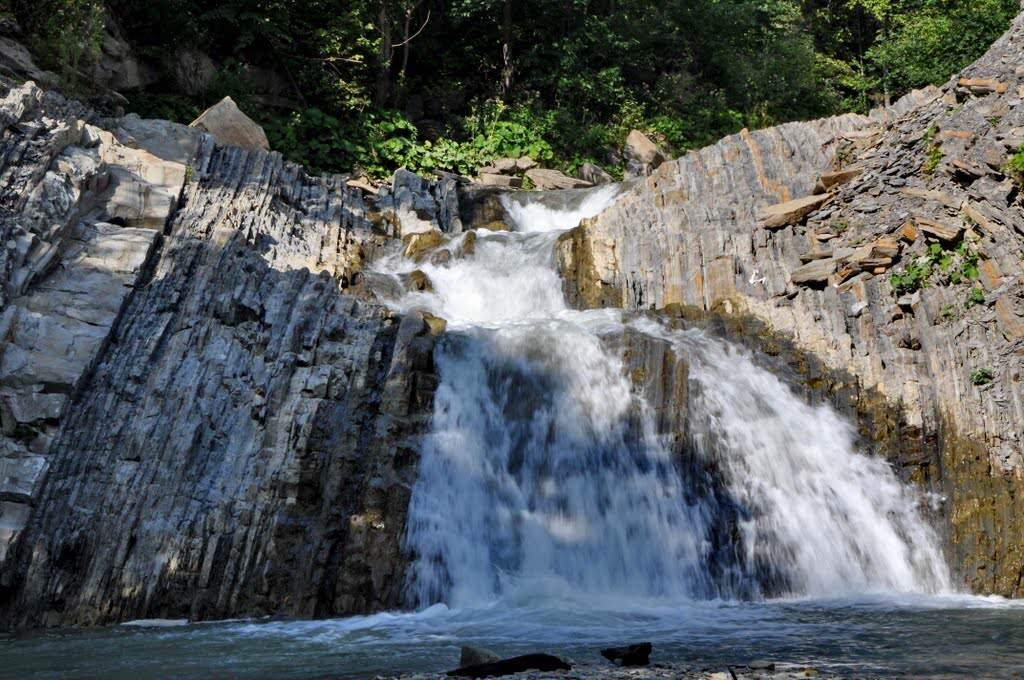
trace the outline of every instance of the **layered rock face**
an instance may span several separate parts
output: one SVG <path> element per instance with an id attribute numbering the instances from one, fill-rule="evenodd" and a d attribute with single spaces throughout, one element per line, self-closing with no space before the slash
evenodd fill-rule
<path id="1" fill-rule="evenodd" d="M 395 196 L 382 198 L 383 213 L 338 178 L 311 178 L 275 154 L 214 146 L 210 137 L 187 127 L 131 118 L 85 124 L 92 114 L 28 85 L 7 94 L 3 179 L 4 239 L 3 372 L 0 379 L 3 413 L 4 618 L 15 625 L 89 624 L 151 616 L 203 618 L 266 613 L 308 616 L 360 612 L 399 605 L 403 566 L 400 544 L 420 433 L 432 401 L 432 333 L 420 314 L 399 316 L 349 290 L 366 256 L 395 233 Z"/>
<path id="2" fill-rule="evenodd" d="M 9 542 L 23 526 L 49 463 L 49 449 L 64 413 L 107 340 L 111 328 L 177 202 L 186 172 L 186 162 L 198 149 L 199 135 L 168 135 L 167 124 L 128 119 L 113 132 L 94 126 L 89 111 L 40 90 L 30 83 L 8 91 L 0 106 L 5 128 L 0 176 L 0 228 L 5 248 L 0 255 L 2 321 L 0 325 L 0 418 L 3 424 L 0 439 L 0 560 Z M 135 142 L 130 131 L 160 139 L 162 159 Z M 121 142 L 132 138 L 132 147 Z"/>
<path id="3" fill-rule="evenodd" d="M 864 436 L 891 440 L 902 474 L 940 495 L 950 542 L 951 562 L 969 589 L 1013 596 L 1024 594 L 1024 491 L 1022 367 L 1024 356 L 1023 212 L 1018 198 L 1019 188 L 1006 165 L 1024 139 L 1024 19 L 1020 18 L 986 55 L 943 88 L 918 92 L 870 119 L 848 116 L 737 135 L 660 167 L 613 206 L 562 239 L 558 254 L 568 293 L 577 305 L 671 310 L 690 316 L 715 314 L 759 321 L 762 333 L 788 339 L 841 376 L 856 376 L 857 392 L 846 408 L 871 415 Z"/>

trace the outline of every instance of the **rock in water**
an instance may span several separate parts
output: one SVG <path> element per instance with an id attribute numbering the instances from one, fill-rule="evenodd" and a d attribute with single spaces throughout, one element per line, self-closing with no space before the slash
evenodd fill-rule
<path id="1" fill-rule="evenodd" d="M 269 150 L 269 143 L 262 128 L 238 108 L 235 102 L 230 97 L 226 97 L 205 111 L 189 125 L 212 135 L 220 145 L 235 146 L 249 150 Z"/>
<path id="2" fill-rule="evenodd" d="M 646 666 L 649 662 L 649 658 L 652 651 L 652 645 L 649 641 L 630 645 L 623 647 L 609 648 L 601 650 L 601 655 L 605 658 L 612 662 L 622 666 Z"/>
<path id="3" fill-rule="evenodd" d="M 447 676 L 474 678 L 497 677 L 533 670 L 546 671 L 571 670 L 572 666 L 563 660 L 553 655 L 540 653 L 524 655 L 484 664 L 461 668 L 447 672 Z"/>
<path id="4" fill-rule="evenodd" d="M 497 662 L 501 660 L 499 655 L 489 649 L 467 645 L 461 648 L 460 663 L 460 668 L 464 668 Z"/>

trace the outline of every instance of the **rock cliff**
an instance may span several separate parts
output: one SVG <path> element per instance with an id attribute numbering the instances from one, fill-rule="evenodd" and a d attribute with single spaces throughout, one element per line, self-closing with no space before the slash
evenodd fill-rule
<path id="1" fill-rule="evenodd" d="M 29 84 L 9 90 L 0 110 L 5 118 L 2 179 L 3 268 L 2 451 L 5 617 L 15 625 L 86 624 L 153 616 L 219 617 L 266 612 L 309 616 L 366 611 L 399 605 L 402 559 L 399 548 L 420 431 L 431 404 L 433 335 L 420 314 L 399 317 L 349 289 L 365 256 L 394 235 L 395 196 L 370 205 L 340 177 L 312 178 L 274 154 L 218 146 L 196 129 L 130 117 L 108 121 Z"/>
<path id="2" fill-rule="evenodd" d="M 986 55 L 942 88 L 917 92 L 869 119 L 844 117 L 741 134 L 662 166 L 609 209 L 562 238 L 558 253 L 568 295 L 580 306 L 620 306 L 631 309 L 660 309 L 690 317 L 722 316 L 749 320 L 759 333 L 789 341 L 836 373 L 836 390 L 853 375 L 857 390 L 843 407 L 871 416 L 863 435 L 889 441 L 903 475 L 936 493 L 949 537 L 951 561 L 967 588 L 1020 597 L 1024 572 L 1024 466 L 1022 364 L 1024 360 L 1024 264 L 1024 211 L 1018 198 L 1020 177 L 1007 165 L 1024 140 L 1024 18 L 1020 17 Z"/>

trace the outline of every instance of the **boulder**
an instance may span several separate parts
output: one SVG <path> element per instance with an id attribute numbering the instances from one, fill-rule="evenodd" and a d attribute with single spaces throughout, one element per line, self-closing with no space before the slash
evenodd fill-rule
<path id="1" fill-rule="evenodd" d="M 491 166 L 495 168 L 500 173 L 506 173 L 514 171 L 517 169 L 517 165 L 518 159 L 512 158 L 503 158 L 492 161 Z"/>
<path id="2" fill-rule="evenodd" d="M 406 283 L 407 287 L 411 290 L 429 292 L 433 290 L 433 287 L 427 274 L 418 269 L 413 271 L 407 276 Z"/>
<path id="3" fill-rule="evenodd" d="M 529 156 L 522 156 L 516 160 L 516 170 L 522 172 L 532 169 L 537 167 L 537 162 Z"/>
<path id="4" fill-rule="evenodd" d="M 589 182 L 594 185 L 606 184 L 614 182 L 614 178 L 599 166 L 593 163 L 587 162 L 580 167 L 579 173 L 579 177 L 585 181 Z"/>
<path id="5" fill-rule="evenodd" d="M 138 90 L 158 81 L 159 76 L 156 70 L 135 56 L 127 40 L 121 33 L 117 23 L 108 19 L 105 23 L 97 56 L 94 62 L 91 76 L 94 84 L 117 91 Z"/>
<path id="6" fill-rule="evenodd" d="M 666 156 L 657 146 L 653 141 L 640 131 L 634 129 L 628 134 L 624 147 L 624 152 L 627 160 L 634 160 L 642 164 L 649 165 L 653 168 L 656 167 L 666 160 Z"/>
<path id="7" fill-rule="evenodd" d="M 422 261 L 428 253 L 444 243 L 445 239 L 444 235 L 438 229 L 425 232 L 418 232 L 406 235 L 402 240 L 405 247 L 404 252 L 404 256 L 417 262 Z"/>
<path id="8" fill-rule="evenodd" d="M 436 336 L 445 332 L 447 325 L 447 321 L 443 318 L 439 317 L 424 311 L 422 314 L 424 322 L 429 332 L 432 336 Z"/>
<path id="9" fill-rule="evenodd" d="M 764 229 L 775 230 L 801 222 L 806 216 L 824 204 L 831 196 L 827 194 L 818 194 L 773 205 L 762 209 L 758 216 L 759 225 Z"/>
<path id="10" fill-rule="evenodd" d="M 652 651 L 652 644 L 649 642 L 644 642 L 621 647 L 609 648 L 601 650 L 601 655 L 608 660 L 621 666 L 644 666 L 648 665 L 650 655 Z"/>
<path id="11" fill-rule="evenodd" d="M 533 670 L 549 672 L 549 671 L 572 670 L 572 665 L 555 656 L 547 654 L 528 654 L 494 662 L 461 668 L 447 672 L 447 676 L 475 678 L 498 677 Z"/>
<path id="12" fill-rule="evenodd" d="M 211 134 L 220 145 L 235 146 L 250 150 L 269 150 L 269 143 L 263 129 L 239 109 L 231 97 L 226 97 L 208 109 L 189 125 Z"/>
<path id="13" fill-rule="evenodd" d="M 488 172 L 482 172 L 477 178 L 478 183 L 488 186 L 495 186 L 511 188 L 521 188 L 523 185 L 523 179 L 519 177 Z"/>
<path id="14" fill-rule="evenodd" d="M 36 65 L 29 50 L 11 37 L 0 35 L 0 75 L 13 78 L 17 80 L 32 80 L 44 85 L 56 85 L 58 78 L 55 73 L 44 71 Z"/>
<path id="15" fill-rule="evenodd" d="M 500 656 L 489 649 L 471 646 L 463 646 L 461 649 L 460 662 L 460 668 L 464 668 L 479 665 L 492 663 L 500 661 Z"/>
<path id="16" fill-rule="evenodd" d="M 526 171 L 526 177 L 532 181 L 535 188 L 539 190 L 553 190 L 591 187 L 591 183 L 583 180 L 571 177 L 559 171 L 551 169 L 542 169 L 539 168 Z"/>
<path id="17" fill-rule="evenodd" d="M 637 130 L 632 130 L 626 139 L 623 151 L 630 174 L 639 175 L 648 175 L 668 158 L 649 137 Z"/>

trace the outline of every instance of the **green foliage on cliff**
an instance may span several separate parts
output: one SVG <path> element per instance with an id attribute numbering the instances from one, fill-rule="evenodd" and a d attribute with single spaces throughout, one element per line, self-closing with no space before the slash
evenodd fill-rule
<path id="1" fill-rule="evenodd" d="M 11 0 L 4 9 L 18 19 L 28 38 L 29 46 L 40 59 L 42 67 L 54 70 L 62 77 L 67 86 L 76 91 L 87 86 L 88 76 L 86 69 L 100 50 L 106 17 L 102 0 Z"/>
<path id="2" fill-rule="evenodd" d="M 890 278 L 890 283 L 899 294 L 911 293 L 927 286 L 932 279 L 946 285 L 954 285 L 979 278 L 980 273 L 978 267 L 978 253 L 968 245 L 967 241 L 961 241 L 956 247 L 949 248 L 935 242 L 930 243 L 924 254 L 910 260 L 900 272 L 893 273 Z"/>
<path id="3" fill-rule="evenodd" d="M 419 169 L 447 168 L 465 172 L 491 157 L 525 152 L 569 170 L 588 160 L 613 168 L 622 164 L 616 153 L 629 129 L 639 128 L 676 154 L 739 130 L 852 110 L 864 111 L 918 86 L 941 82 L 980 54 L 1005 29 L 1018 8 L 1017 0 L 345 0 L 107 0 L 107 8 L 139 53 L 164 66 L 165 77 L 147 92 L 130 94 L 130 107 L 144 114 L 184 118 L 228 93 L 268 128 L 268 134 L 288 156 L 327 171 L 361 166 L 378 175 L 403 164 Z M 64 71 L 81 71 L 81 61 L 98 48 L 97 17 L 103 17 L 101 0 L 8 0 L 20 22 Z M 172 67 L 184 48 L 195 48 L 213 59 L 221 71 L 190 96 Z"/>

